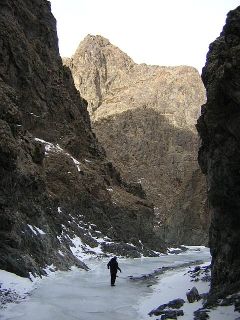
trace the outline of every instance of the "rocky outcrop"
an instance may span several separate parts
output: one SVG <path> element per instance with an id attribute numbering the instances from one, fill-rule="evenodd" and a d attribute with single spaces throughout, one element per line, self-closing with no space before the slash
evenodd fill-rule
<path id="1" fill-rule="evenodd" d="M 203 171 L 207 177 L 208 193 L 211 215 L 210 240 L 210 245 L 212 257 L 212 292 L 222 292 L 227 293 L 240 290 L 240 253 L 239 249 L 240 235 L 240 195 L 239 191 L 240 179 L 240 147 L 239 136 L 240 114 L 240 95 L 239 97 L 240 86 L 240 6 L 234 10 L 229 12 L 226 23 L 220 36 L 210 45 L 206 64 L 203 70 L 202 78 L 207 91 L 207 102 L 202 108 L 201 116 L 198 121 L 197 128 L 203 141 L 199 153 L 199 162 Z"/>
<path id="2" fill-rule="evenodd" d="M 72 265 L 87 268 L 74 254 L 76 247 L 71 239 L 77 239 L 90 248 L 98 245 L 98 234 L 108 236 L 114 243 L 119 242 L 127 255 L 129 246 L 124 246 L 125 241 L 136 245 L 136 250 L 161 249 L 161 242 L 153 235 L 153 208 L 144 198 L 143 190 L 123 181 L 119 173 L 107 159 L 104 151 L 91 130 L 86 101 L 80 97 L 74 86 L 71 74 L 67 67 L 63 67 L 59 54 L 55 20 L 51 13 L 50 2 L 43 0 L 5 0 L 0 3 L 0 170 L 0 268 L 24 276 L 31 274 L 43 274 L 46 266 L 51 265 L 64 270 Z M 111 252 L 117 252 L 116 246 L 111 246 Z"/>
<path id="3" fill-rule="evenodd" d="M 187 244 L 206 244 L 208 236 L 208 214 L 206 202 L 205 179 L 198 167 L 197 161 L 198 139 L 195 125 L 200 106 L 205 102 L 205 92 L 199 74 L 194 68 L 185 66 L 175 67 L 163 67 L 134 64 L 133 60 L 103 37 L 88 35 L 80 44 L 74 55 L 71 59 L 65 59 L 65 64 L 69 66 L 72 71 L 75 84 L 82 96 L 88 100 L 88 106 L 94 130 L 98 138 L 106 150 L 107 155 L 117 166 L 123 176 L 128 179 L 141 183 L 149 199 L 154 203 L 156 220 L 155 229 L 168 243 Z"/>

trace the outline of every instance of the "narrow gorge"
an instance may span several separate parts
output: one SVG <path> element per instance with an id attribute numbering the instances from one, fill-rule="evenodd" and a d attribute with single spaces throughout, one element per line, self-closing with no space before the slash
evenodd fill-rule
<path id="1" fill-rule="evenodd" d="M 206 267 L 208 280 L 211 284 L 209 300 L 213 297 L 217 299 L 239 291 L 240 285 L 240 231 L 240 148 L 239 135 L 240 113 L 240 7 L 230 12 L 220 36 L 210 45 L 206 63 L 202 73 L 202 80 L 197 70 L 189 66 L 168 67 L 137 64 L 123 52 L 103 37 L 88 35 L 81 43 L 72 57 L 62 59 L 59 53 L 56 21 L 51 12 L 51 3 L 46 0 L 1 0 L 0 5 L 0 266 L 1 271 L 31 279 L 47 275 L 48 271 L 64 270 L 69 271 L 74 265 L 77 277 L 80 269 L 89 270 L 85 257 L 92 258 L 93 269 L 86 278 L 98 281 L 106 289 L 105 282 L 100 282 L 102 270 L 108 271 L 104 261 L 114 254 L 123 257 L 127 271 L 129 260 L 137 270 L 140 259 L 124 259 L 150 257 L 144 260 L 149 269 L 157 263 L 162 263 L 162 271 L 171 271 L 176 267 L 195 265 L 198 253 L 202 250 L 209 263 L 209 250 L 205 248 L 184 252 L 188 247 L 181 247 L 179 256 L 168 248 L 173 245 L 209 245 L 212 257 L 210 278 L 210 266 Z M 130 283 L 133 278 L 124 276 L 122 281 L 124 308 L 132 293 L 136 304 L 140 285 Z M 72 301 L 71 310 L 72 318 L 76 319 L 74 306 L 79 302 L 74 300 L 68 287 L 68 294 Z M 151 292 L 153 282 L 140 289 L 146 295 Z M 83 296 L 88 289 L 80 284 Z M 108 306 L 110 294 L 108 289 L 106 297 Z M 149 271 L 141 279 L 150 278 Z M 85 274 L 81 270 L 82 282 Z M 238 307 L 240 299 L 237 295 Z"/>

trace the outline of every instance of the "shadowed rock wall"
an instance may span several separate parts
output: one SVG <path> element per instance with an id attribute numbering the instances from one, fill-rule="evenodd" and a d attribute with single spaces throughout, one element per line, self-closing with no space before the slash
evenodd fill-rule
<path id="1" fill-rule="evenodd" d="M 123 181 L 120 175 L 111 163 L 106 158 L 105 153 L 91 130 L 86 101 L 81 98 L 74 85 L 70 71 L 63 66 L 58 50 L 58 41 L 56 31 L 56 22 L 51 13 L 50 2 L 43 0 L 5 0 L 0 2 L 0 178 L 0 268 L 25 276 L 30 272 L 37 274 L 44 273 L 45 266 L 53 264 L 58 268 L 65 269 L 74 264 L 81 267 L 86 266 L 73 255 L 71 238 L 78 236 L 87 243 L 96 245 L 96 240 L 91 239 L 88 232 L 83 234 L 80 223 L 94 223 L 103 234 L 118 242 L 131 242 L 141 247 L 139 240 L 148 248 L 163 249 L 160 242 L 153 234 L 153 207 L 145 200 L 142 189 Z"/>
<path id="2" fill-rule="evenodd" d="M 197 128 L 202 139 L 202 143 L 199 153 L 199 162 L 203 171 L 207 178 L 208 194 L 211 215 L 210 238 L 210 245 L 212 257 L 212 291 L 228 293 L 234 291 L 239 291 L 240 285 L 240 252 L 239 248 L 240 238 L 240 142 L 239 138 L 240 112 L 240 7 L 236 8 L 238 9 L 228 12 L 226 23 L 219 38 L 210 45 L 207 57 L 207 61 L 202 74 L 203 81 L 207 91 L 207 102 L 202 108 L 202 114 L 198 121 Z"/>

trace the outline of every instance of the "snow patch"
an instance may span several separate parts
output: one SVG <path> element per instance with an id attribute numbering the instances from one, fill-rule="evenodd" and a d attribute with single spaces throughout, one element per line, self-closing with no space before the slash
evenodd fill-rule
<path id="1" fill-rule="evenodd" d="M 17 293 L 21 295 L 27 294 L 26 293 L 30 290 L 34 288 L 33 285 L 32 281 L 30 279 L 21 277 L 16 275 L 16 274 L 11 273 L 4 270 L 0 270 L 0 288 L 2 289 L 13 290 Z"/>
<path id="2" fill-rule="evenodd" d="M 46 266 L 43 270 L 47 273 L 45 274 L 49 275 L 56 271 L 57 268 L 52 264 L 53 265 Z"/>
<path id="3" fill-rule="evenodd" d="M 38 236 L 39 234 L 44 235 L 46 234 L 44 231 L 39 228 L 35 226 L 32 226 L 28 224 L 27 225 L 34 234 Z"/>
<path id="4" fill-rule="evenodd" d="M 62 256 L 64 257 L 65 256 L 61 250 L 58 250 L 58 253 Z"/>
<path id="5" fill-rule="evenodd" d="M 76 166 L 78 171 L 80 172 L 81 171 L 80 166 L 80 162 L 74 158 L 75 157 L 70 156 Z M 69 154 L 68 153 L 68 155 L 69 155 Z"/>
<path id="6" fill-rule="evenodd" d="M 46 234 L 44 231 L 39 228 L 35 226 L 34 227 L 37 231 L 39 234 L 44 235 Z"/>
<path id="7" fill-rule="evenodd" d="M 75 236 L 75 237 L 71 239 L 73 246 L 70 246 L 72 253 L 75 257 L 81 260 L 88 258 L 89 258 L 89 255 L 91 255 L 94 253 L 93 248 L 88 245 L 83 243 L 81 239 L 79 237 Z"/>
<path id="8" fill-rule="evenodd" d="M 30 229 L 35 235 L 39 235 L 37 233 L 37 231 L 33 228 L 34 227 L 28 224 L 27 225 Z"/>
<path id="9" fill-rule="evenodd" d="M 109 237 L 105 236 L 102 235 L 101 231 L 95 230 L 97 226 L 94 224 L 87 224 L 82 221 L 80 221 L 78 225 L 75 221 L 74 221 L 77 225 L 79 229 L 81 229 L 92 238 L 95 243 L 95 244 L 91 245 L 91 246 L 83 242 L 81 238 L 77 236 L 76 235 L 72 238 L 67 235 L 70 241 L 72 242 L 73 246 L 70 247 L 71 250 L 73 255 L 77 258 L 81 260 L 89 259 L 90 258 L 94 256 L 101 256 L 105 254 L 102 249 L 102 245 L 103 243 L 108 244 L 113 244 L 114 242 Z M 58 239 L 61 243 L 61 237 L 58 237 Z"/>
<path id="10" fill-rule="evenodd" d="M 31 112 L 29 113 L 35 117 L 40 118 L 40 116 L 35 114 Z"/>
<path id="11" fill-rule="evenodd" d="M 55 145 L 52 143 L 46 141 L 42 139 L 36 138 L 35 139 L 35 140 L 44 144 L 45 145 L 45 149 L 46 155 L 51 151 L 52 152 L 64 152 L 62 148 L 57 144 L 58 145 Z"/>
<path id="12" fill-rule="evenodd" d="M 4 270 L 0 270 L 0 309 L 4 306 L 10 303 L 20 301 L 26 298 L 29 294 L 35 287 L 35 282 L 31 281 L 30 279 L 21 277 L 16 275 L 16 274 L 11 273 Z M 2 319 L 1 314 L 0 317 Z"/>
<path id="13" fill-rule="evenodd" d="M 192 303 L 188 303 L 186 297 L 186 292 L 194 286 L 197 288 L 199 293 L 205 293 L 209 291 L 209 283 L 200 281 L 198 282 L 191 282 L 191 278 L 187 272 L 190 268 L 185 268 L 178 271 L 168 271 L 165 275 L 161 275 L 160 280 L 157 284 L 152 286 L 153 294 L 149 297 L 145 298 L 145 301 L 142 301 L 142 304 L 139 310 L 142 315 L 147 314 L 152 310 L 157 308 L 160 305 L 167 303 L 173 299 L 180 298 L 186 301 L 182 308 L 184 315 L 180 319 L 185 320 L 194 319 L 193 312 L 202 307 L 202 300 Z M 217 317 L 212 319 L 218 319 Z"/>
<path id="14" fill-rule="evenodd" d="M 46 155 L 50 152 L 62 153 L 67 156 L 71 158 L 77 168 L 77 169 L 79 172 L 81 171 L 80 166 L 80 162 L 73 157 L 68 153 L 63 150 L 59 145 L 60 144 L 53 145 L 55 144 L 46 141 L 42 139 L 36 138 L 35 139 L 35 140 L 40 142 L 44 144 L 45 146 L 45 151 Z M 70 173 L 69 171 L 68 173 Z"/>
<path id="15" fill-rule="evenodd" d="M 57 236 L 57 238 L 60 244 L 61 242 L 62 244 L 62 240 L 61 236 Z"/>

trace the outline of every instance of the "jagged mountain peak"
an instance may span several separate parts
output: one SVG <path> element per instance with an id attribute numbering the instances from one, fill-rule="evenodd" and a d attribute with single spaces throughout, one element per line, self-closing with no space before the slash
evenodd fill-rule
<path id="1" fill-rule="evenodd" d="M 80 44 L 79 47 L 82 46 L 89 46 L 93 44 L 98 45 L 101 47 L 105 47 L 109 45 L 112 45 L 108 39 L 100 35 L 96 35 L 88 34 Z"/>
<path id="2" fill-rule="evenodd" d="M 121 68 L 127 69 L 131 68 L 134 64 L 133 60 L 125 53 L 115 46 L 106 38 L 100 35 L 90 35 L 89 33 L 79 45 L 77 49 L 72 58 L 72 59 L 81 63 L 86 62 L 88 65 L 91 60 L 92 64 L 98 67 L 107 65 L 115 65 Z"/>
<path id="3" fill-rule="evenodd" d="M 67 63 L 71 68 L 75 84 L 83 97 L 87 100 L 93 128 L 99 140 L 105 148 L 108 156 L 119 168 L 123 176 L 141 182 L 148 196 L 155 206 L 155 212 L 157 219 L 157 226 L 162 226 L 165 222 L 163 235 L 171 241 L 179 241 L 179 243 L 206 243 L 207 233 L 207 213 L 205 207 L 205 194 L 204 190 L 205 182 L 199 171 L 196 161 L 198 145 L 198 140 L 195 125 L 200 106 L 205 100 L 205 93 L 199 73 L 195 68 L 188 66 L 181 66 L 171 67 L 142 64 L 137 64 L 118 48 L 109 43 L 105 46 L 100 46 L 97 39 L 91 38 L 81 42 L 76 54 Z M 191 186 L 194 185 L 197 192 L 196 198 Z M 85 46 L 90 42 L 91 46 Z"/>
<path id="4" fill-rule="evenodd" d="M 69 66 L 73 74 L 75 85 L 82 95 L 88 102 L 88 110 L 91 115 L 92 121 L 112 116 L 117 113 L 125 112 L 134 108 L 152 108 L 163 114 L 172 114 L 172 123 L 177 126 L 182 122 L 181 126 L 190 126 L 193 131 L 196 120 L 199 107 L 191 100 L 204 100 L 203 87 L 198 71 L 194 67 L 188 66 L 181 66 L 171 67 L 141 64 L 135 63 L 128 55 L 112 44 L 108 40 L 101 36 L 96 36 L 88 35 L 80 44 L 72 58 L 65 60 L 65 64 Z M 182 101 L 177 105 L 174 101 L 178 96 Z"/>

